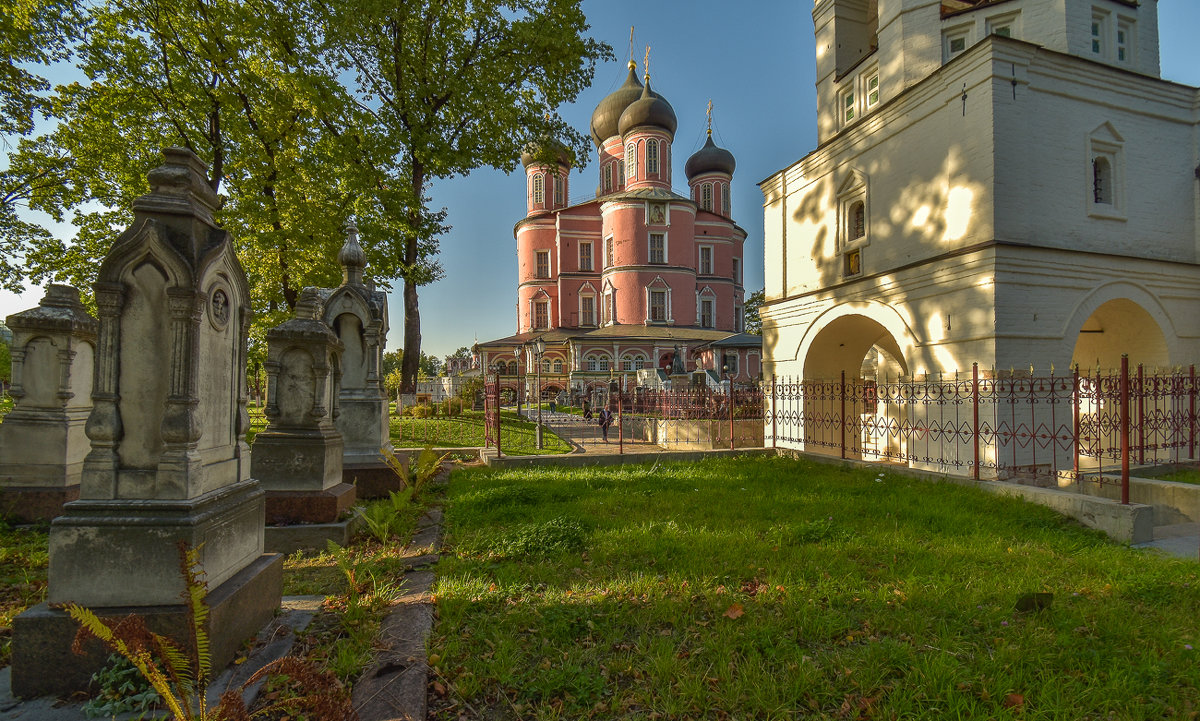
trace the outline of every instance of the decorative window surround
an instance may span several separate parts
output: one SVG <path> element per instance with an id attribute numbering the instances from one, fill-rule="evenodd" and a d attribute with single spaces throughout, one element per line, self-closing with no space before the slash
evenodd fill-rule
<path id="1" fill-rule="evenodd" d="M 1085 198 L 1088 215 L 1095 218 L 1126 221 L 1123 145 L 1125 140 L 1108 121 L 1090 133 L 1087 139 L 1087 152 L 1085 170 L 1087 185 Z"/>

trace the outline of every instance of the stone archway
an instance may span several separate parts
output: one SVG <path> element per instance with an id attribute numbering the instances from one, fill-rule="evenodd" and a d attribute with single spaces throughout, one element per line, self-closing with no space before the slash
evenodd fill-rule
<path id="1" fill-rule="evenodd" d="M 1082 323 L 1075 340 L 1071 363 L 1073 368 L 1077 364 L 1084 375 L 1099 370 L 1106 371 L 1120 368 L 1122 354 L 1128 354 L 1130 367 L 1134 369 L 1139 363 L 1150 369 L 1170 366 L 1170 357 L 1166 337 L 1155 317 L 1138 303 L 1128 298 L 1115 298 L 1099 304 Z"/>

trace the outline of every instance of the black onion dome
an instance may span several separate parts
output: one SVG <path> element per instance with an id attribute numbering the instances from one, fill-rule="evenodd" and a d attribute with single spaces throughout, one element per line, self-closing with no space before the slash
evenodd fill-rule
<path id="1" fill-rule="evenodd" d="M 624 83 L 616 90 L 604 98 L 597 106 L 593 112 L 590 125 L 591 137 L 598 149 L 604 140 L 618 134 L 619 119 L 626 108 L 641 97 L 643 87 L 636 74 L 636 64 L 631 61 L 629 65 L 629 73 Z"/>
<path id="2" fill-rule="evenodd" d="M 652 91 L 648 76 L 641 95 L 638 100 L 629 105 L 621 115 L 618 125 L 619 132 L 623 136 L 629 131 L 635 128 L 645 126 L 655 126 L 666 130 L 673 136 L 677 127 L 677 120 L 673 108 L 662 96 Z"/>
<path id="3" fill-rule="evenodd" d="M 732 176 L 736 165 L 733 154 L 727 150 L 717 146 L 709 135 L 704 146 L 688 158 L 685 167 L 685 175 L 689 180 L 694 177 L 709 172 L 719 172 Z"/>
<path id="4" fill-rule="evenodd" d="M 530 164 L 537 162 L 543 157 L 542 150 L 542 144 L 534 143 L 527 145 L 525 150 L 520 157 L 523 167 L 528 168 Z M 552 141 L 551 146 L 556 151 L 558 163 L 569 168 L 573 167 L 572 154 L 560 143 Z"/>

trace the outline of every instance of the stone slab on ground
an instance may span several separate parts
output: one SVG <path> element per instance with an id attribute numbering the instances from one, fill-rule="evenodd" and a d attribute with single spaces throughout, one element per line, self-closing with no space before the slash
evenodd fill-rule
<path id="1" fill-rule="evenodd" d="M 423 721 L 427 714 L 427 689 L 430 669 L 427 662 L 425 645 L 434 623 L 434 603 L 431 591 L 435 578 L 431 570 L 409 570 L 403 578 L 405 593 L 382 623 L 376 645 L 379 651 L 374 662 L 357 681 L 353 695 L 353 705 L 361 721 Z M 419 520 L 417 533 L 404 552 L 409 568 L 418 569 L 436 562 L 440 546 L 442 509 L 432 509 Z"/>
<path id="2" fill-rule="evenodd" d="M 270 525 L 278 525 L 304 523 L 331 523 L 354 504 L 356 499 L 356 490 L 353 485 L 342 482 L 320 491 L 288 490 L 267 490 L 265 500 L 265 513 L 266 523 Z"/>
<path id="3" fill-rule="evenodd" d="M 1169 556 L 1193 560 L 1200 560 L 1200 523 L 1180 523 L 1170 525 L 1154 527 L 1154 539 L 1146 542 L 1134 544 L 1134 548 L 1152 549 Z"/>

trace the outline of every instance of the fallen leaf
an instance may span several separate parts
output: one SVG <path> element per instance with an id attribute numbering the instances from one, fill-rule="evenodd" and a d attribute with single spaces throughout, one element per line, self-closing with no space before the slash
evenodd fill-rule
<path id="1" fill-rule="evenodd" d="M 1003 703 L 1003 706 L 1007 708 L 1013 708 L 1018 709 L 1023 708 L 1025 702 L 1024 695 L 1012 693 L 1005 696 Z"/>
<path id="2" fill-rule="evenodd" d="M 435 693 L 440 696 L 446 696 L 446 689 L 444 685 L 437 681 L 433 681 L 432 687 Z"/>
<path id="3" fill-rule="evenodd" d="M 744 615 L 744 607 L 739 603 L 733 603 L 726 611 L 723 615 L 728 618 L 736 620 L 737 619 Z"/>

